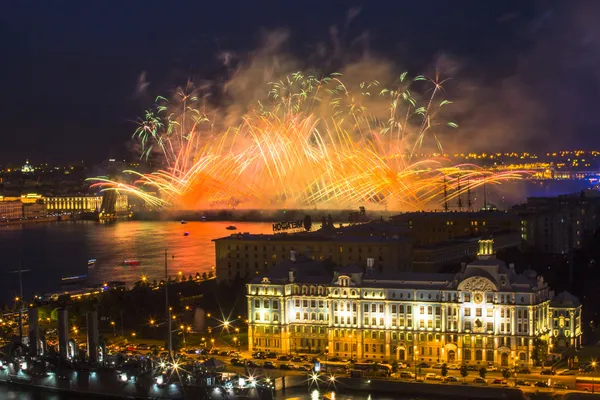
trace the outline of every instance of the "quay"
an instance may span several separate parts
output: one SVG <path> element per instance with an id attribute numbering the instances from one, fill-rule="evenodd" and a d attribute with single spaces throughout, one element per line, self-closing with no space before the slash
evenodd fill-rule
<path id="1" fill-rule="evenodd" d="M 270 400 L 274 397 L 270 388 L 256 387 L 243 390 L 234 389 L 231 385 L 219 384 L 213 379 L 212 384 L 202 385 L 183 384 L 179 382 L 162 385 L 157 384 L 151 370 L 144 374 L 129 376 L 125 379 L 121 379 L 122 374 L 113 369 L 94 370 L 88 369 L 67 369 L 50 372 L 30 371 L 24 370 L 17 365 L 10 363 L 4 367 L 0 368 L 0 384 L 18 387 L 26 387 L 34 390 L 82 395 L 86 398 L 141 399 L 185 400 L 192 399 L 242 399 Z"/>

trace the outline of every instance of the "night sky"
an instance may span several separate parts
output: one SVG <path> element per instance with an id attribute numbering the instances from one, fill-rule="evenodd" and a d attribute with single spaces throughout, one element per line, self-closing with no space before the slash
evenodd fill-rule
<path id="1" fill-rule="evenodd" d="M 447 94 L 457 104 L 456 117 L 462 128 L 452 142 L 460 141 L 466 149 L 534 150 L 541 151 L 564 148 L 600 148 L 600 23 L 600 1 L 459 0 L 387 1 L 204 1 L 182 2 L 158 1 L 43 1 L 5 1 L 0 12 L 1 51 L 0 76 L 0 164 L 23 161 L 27 156 L 34 162 L 60 162 L 82 160 L 95 164 L 110 156 L 126 156 L 135 120 L 158 94 L 166 95 L 187 81 L 223 80 L 226 74 L 222 54 L 234 55 L 241 63 L 251 58 L 270 33 L 286 31 L 290 35 L 277 51 L 290 53 L 311 67 L 331 69 L 366 57 L 395 64 L 399 73 L 408 69 L 412 74 L 427 73 L 438 67 L 449 69 L 453 79 Z M 335 25 L 338 35 L 330 33 Z"/>

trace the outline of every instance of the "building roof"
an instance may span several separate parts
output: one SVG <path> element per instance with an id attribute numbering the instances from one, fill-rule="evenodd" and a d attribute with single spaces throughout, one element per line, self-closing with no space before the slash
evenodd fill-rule
<path id="1" fill-rule="evenodd" d="M 554 307 L 575 308 L 580 305 L 579 299 L 577 297 L 566 291 L 564 291 L 557 295 L 552 299 L 551 304 Z"/>
<path id="2" fill-rule="evenodd" d="M 299 253 L 294 260 L 285 260 L 273 267 L 267 274 L 257 276 L 251 283 L 261 283 L 265 278 L 270 282 L 276 284 L 289 284 L 290 270 L 294 270 L 295 282 L 302 284 L 333 284 L 339 275 L 350 275 L 355 283 L 362 287 L 373 288 L 382 288 L 448 290 L 519 292 L 534 292 L 548 287 L 541 276 L 537 276 L 536 271 L 529 270 L 522 274 L 516 274 L 513 265 L 507 266 L 505 262 L 496 258 L 493 254 L 481 255 L 474 261 L 464 266 L 460 272 L 456 274 L 409 272 L 382 272 L 378 269 L 365 269 L 356 265 L 337 267 L 328 261 L 315 261 Z M 563 295 L 565 304 L 570 300 L 574 305 L 577 299 L 570 295 L 574 300 Z M 491 240 L 480 241 L 490 244 Z"/>
<path id="3" fill-rule="evenodd" d="M 404 239 L 399 237 L 377 236 L 357 236 L 334 234 L 323 234 L 318 232 L 287 234 L 262 234 L 240 233 L 233 233 L 231 235 L 211 240 L 215 242 L 229 240 L 252 241 L 269 241 L 277 243 L 282 242 L 313 242 L 317 241 L 328 242 L 341 242 L 370 243 L 396 243 L 404 240 L 408 242 L 408 239 Z"/>
<path id="4" fill-rule="evenodd" d="M 412 218 L 419 219 L 436 218 L 444 217 L 450 219 L 454 219 L 458 218 L 465 219 L 498 217 L 509 218 L 515 218 L 514 215 L 505 211 L 488 211 L 451 211 L 415 212 L 408 212 L 389 217 L 391 220 L 406 219 Z"/>

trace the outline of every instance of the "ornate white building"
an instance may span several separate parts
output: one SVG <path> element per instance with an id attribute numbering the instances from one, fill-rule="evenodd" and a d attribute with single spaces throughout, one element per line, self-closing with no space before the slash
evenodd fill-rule
<path id="1" fill-rule="evenodd" d="M 369 268 L 351 267 L 333 269 L 325 264 L 300 257 L 293 253 L 288 261 L 281 264 L 266 275 L 258 277 L 247 285 L 250 350 L 265 350 L 283 353 L 328 351 L 328 355 L 347 358 L 480 364 L 525 365 L 532 363 L 531 354 L 535 337 L 548 340 L 550 344 L 579 347 L 581 337 L 581 306 L 569 293 L 555 296 L 541 276 L 530 270 L 520 274 L 494 256 L 491 240 L 480 241 L 478 260 L 463 266 L 459 274 L 419 273 L 409 272 L 386 275 Z M 554 328 L 562 322 L 563 329 Z"/>

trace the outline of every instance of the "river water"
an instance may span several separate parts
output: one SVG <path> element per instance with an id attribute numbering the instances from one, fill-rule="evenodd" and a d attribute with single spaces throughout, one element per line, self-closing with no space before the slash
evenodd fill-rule
<path id="1" fill-rule="evenodd" d="M 233 232 L 225 229 L 228 225 L 234 225 L 239 229 L 234 232 L 272 233 L 271 223 L 215 222 L 190 222 L 184 225 L 179 222 L 165 221 L 122 221 L 112 224 L 104 224 L 88 221 L 31 224 L 0 227 L 0 305 L 9 302 L 19 293 L 18 273 L 12 273 L 23 263 L 23 289 L 26 297 L 34 293 L 41 294 L 60 290 L 61 277 L 88 274 L 88 283 L 100 283 L 113 280 L 120 280 L 132 283 L 139 280 L 143 273 L 151 280 L 164 278 L 164 251 L 168 250 L 169 273 L 174 276 L 179 270 L 186 275 L 209 272 L 214 265 L 215 255 L 213 239 L 229 235 Z M 136 259 L 140 261 L 140 266 L 126 267 L 122 263 L 126 259 Z M 88 268 L 88 259 L 97 259 L 94 267 Z"/>

